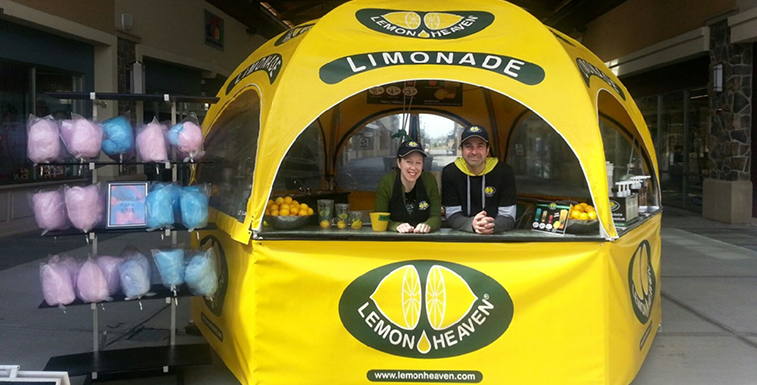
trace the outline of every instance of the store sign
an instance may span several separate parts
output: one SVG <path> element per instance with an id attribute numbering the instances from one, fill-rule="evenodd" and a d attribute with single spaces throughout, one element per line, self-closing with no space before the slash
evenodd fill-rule
<path id="1" fill-rule="evenodd" d="M 639 244 L 629 264 L 628 276 L 630 296 L 633 310 L 638 320 L 644 325 L 648 322 L 654 303 L 654 299 L 657 289 L 657 284 L 651 258 L 651 249 L 649 241 L 645 240 Z"/>
<path id="2" fill-rule="evenodd" d="M 591 76 L 595 76 L 602 80 L 615 90 L 623 100 L 626 100 L 625 94 L 621 88 L 610 77 L 597 67 L 581 58 L 576 58 L 577 65 L 582 75 L 587 87 L 590 87 L 590 80 Z"/>
<path id="3" fill-rule="evenodd" d="M 205 42 L 209 45 L 221 50 L 224 50 L 224 20 L 221 18 L 205 10 Z"/>
<path id="4" fill-rule="evenodd" d="M 367 99 L 367 104 L 378 104 L 401 105 L 409 103 L 415 106 L 463 106 L 463 87 L 462 83 L 458 82 L 439 80 L 415 80 L 388 84 L 372 88 L 366 91 Z"/>
<path id="5" fill-rule="evenodd" d="M 278 38 L 274 44 L 274 46 L 278 46 L 287 42 L 308 32 L 314 25 L 313 23 L 292 28 L 285 32 L 282 36 Z"/>
<path id="6" fill-rule="evenodd" d="M 491 71 L 501 75 L 506 76 L 527 85 L 535 85 L 541 83 L 545 76 L 544 70 L 538 65 L 514 58 L 493 54 L 473 52 L 426 51 L 395 51 L 391 52 L 376 52 L 342 57 L 322 66 L 319 72 L 321 80 L 328 84 L 336 84 L 349 77 L 375 69 L 401 65 L 442 65 L 470 67 Z"/>
<path id="7" fill-rule="evenodd" d="M 455 263 L 430 260 L 414 260 L 394 263 L 377 268 L 355 279 L 344 291 L 339 303 L 339 314 L 344 327 L 357 339 L 366 345 L 383 352 L 398 356 L 418 358 L 441 358 L 463 355 L 485 347 L 495 341 L 505 332 L 513 318 L 513 302 L 508 292 L 494 279 L 474 269 Z"/>
<path id="8" fill-rule="evenodd" d="M 356 12 L 356 19 L 365 26 L 375 31 L 388 35 L 424 39 L 454 39 L 469 36 L 482 30 L 491 25 L 494 20 L 494 15 L 488 12 L 476 11 L 447 11 L 429 12 L 380 9 L 363 9 Z"/>
<path id="9" fill-rule="evenodd" d="M 251 74 L 258 71 L 265 71 L 268 75 L 270 83 L 273 84 L 277 77 L 283 64 L 283 60 L 280 54 L 275 53 L 262 58 L 253 63 L 237 74 L 227 87 L 226 94 L 228 94 L 238 83 Z"/>

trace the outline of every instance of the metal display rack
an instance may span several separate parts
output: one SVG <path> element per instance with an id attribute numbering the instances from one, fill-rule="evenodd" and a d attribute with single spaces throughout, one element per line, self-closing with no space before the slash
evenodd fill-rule
<path id="1" fill-rule="evenodd" d="M 138 300 L 164 300 L 170 307 L 170 334 L 168 346 L 148 347 L 100 351 L 100 340 L 98 312 L 98 305 L 129 302 L 136 303 L 137 300 L 127 301 L 120 295 L 109 302 L 95 303 L 86 303 L 78 300 L 67 306 L 88 305 L 92 311 L 93 333 L 93 352 L 52 357 L 45 367 L 45 371 L 66 371 L 73 376 L 86 375 L 85 384 L 127 378 L 175 373 L 177 384 L 183 384 L 183 366 L 212 364 L 209 344 L 176 345 L 176 309 L 180 297 L 192 297 L 187 288 L 183 286 L 173 292 L 160 285 L 152 285 L 151 292 L 157 294 Z M 97 120 L 97 107 L 106 107 L 104 100 L 125 100 L 141 102 L 150 101 L 161 101 L 171 104 L 171 124 L 175 126 L 177 115 L 176 104 L 180 102 L 201 103 L 215 103 L 219 98 L 163 94 L 163 95 L 129 94 L 85 92 L 62 93 L 54 92 L 46 94 L 55 98 L 77 100 L 93 100 L 92 118 Z M 177 182 L 177 169 L 185 165 L 196 165 L 196 162 L 189 163 L 172 161 L 160 163 L 92 161 L 85 163 L 59 163 L 67 165 L 77 165 L 88 166 L 93 184 L 98 182 L 97 166 L 108 165 L 130 165 L 163 164 L 165 168 L 172 170 L 172 182 Z M 125 233 L 148 233 L 143 229 L 107 229 L 97 228 L 86 233 L 87 241 L 92 247 L 92 255 L 98 255 L 98 234 Z M 178 225 L 173 229 L 164 229 L 153 232 L 161 235 L 163 239 L 170 237 L 172 246 L 177 246 L 177 232 L 186 228 Z M 85 234 L 79 231 L 64 230 L 48 232 L 45 236 L 72 236 Z M 39 309 L 52 308 L 43 301 Z M 175 149 L 172 157 L 176 159 Z"/>

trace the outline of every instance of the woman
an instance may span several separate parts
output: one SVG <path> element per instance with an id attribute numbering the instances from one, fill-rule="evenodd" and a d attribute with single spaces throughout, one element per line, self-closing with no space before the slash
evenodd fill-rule
<path id="1" fill-rule="evenodd" d="M 377 189 L 375 208 L 375 212 L 390 212 L 389 230 L 401 233 L 426 233 L 438 229 L 441 225 L 441 202 L 436 181 L 433 175 L 427 172 L 423 172 L 423 165 L 426 154 L 417 142 L 411 140 L 401 143 L 397 155 L 397 163 L 398 171 L 393 171 L 384 176 L 379 183 Z"/>

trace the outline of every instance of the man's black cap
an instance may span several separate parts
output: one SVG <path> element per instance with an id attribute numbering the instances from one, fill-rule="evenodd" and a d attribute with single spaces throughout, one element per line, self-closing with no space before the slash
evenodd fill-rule
<path id="1" fill-rule="evenodd" d="M 488 145 L 489 139 L 486 129 L 480 126 L 473 125 L 464 129 L 461 135 L 461 145 L 468 139 L 473 137 L 477 137 L 485 141 Z"/>
<path id="2" fill-rule="evenodd" d="M 398 157 L 402 158 L 413 152 L 417 152 L 426 157 L 427 155 L 423 150 L 418 142 L 412 141 L 414 140 L 410 140 L 401 143 L 397 152 Z"/>

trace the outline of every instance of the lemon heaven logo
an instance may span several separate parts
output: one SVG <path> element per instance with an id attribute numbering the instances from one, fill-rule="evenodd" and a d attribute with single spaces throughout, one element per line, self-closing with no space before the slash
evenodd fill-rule
<path id="1" fill-rule="evenodd" d="M 424 39 L 455 39 L 471 35 L 480 31 L 492 24 L 494 20 L 494 15 L 488 12 L 476 11 L 448 11 L 428 12 L 380 9 L 363 9 L 356 12 L 356 17 L 361 24 L 377 32 L 394 36 Z"/>
<path id="2" fill-rule="evenodd" d="M 419 358 L 438 358 L 458 356 L 483 348 L 498 339 L 507 329 L 513 317 L 513 302 L 506 290 L 492 278 L 471 268 L 454 263 L 429 260 L 415 260 L 395 263 L 377 268 L 357 278 L 344 291 L 339 304 L 340 317 L 345 328 L 357 339 L 366 345 L 383 352 L 399 356 Z"/>
<path id="3" fill-rule="evenodd" d="M 476 126 L 472 126 L 471 128 L 470 126 L 469 132 L 476 133 L 481 132 L 481 130 L 480 128 Z"/>
<path id="4" fill-rule="evenodd" d="M 628 275 L 630 296 L 635 315 L 642 324 L 646 324 L 649 319 L 654 302 L 657 288 L 655 274 L 652 265 L 650 244 L 646 239 L 640 243 L 630 261 Z"/>
<path id="5" fill-rule="evenodd" d="M 495 194 L 496 190 L 494 187 L 490 186 L 486 186 L 484 191 L 486 197 L 491 197 Z"/>
<path id="6" fill-rule="evenodd" d="M 415 148 L 419 147 L 419 144 L 417 142 L 411 141 L 407 143 L 408 147 L 411 147 Z"/>

